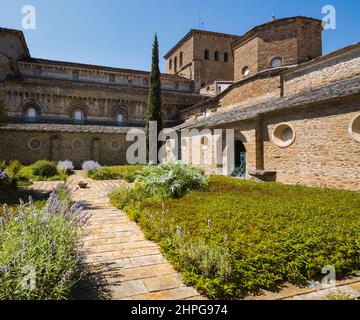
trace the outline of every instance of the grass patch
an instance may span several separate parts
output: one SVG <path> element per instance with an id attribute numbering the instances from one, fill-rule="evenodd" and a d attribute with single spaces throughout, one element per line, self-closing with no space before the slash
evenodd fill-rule
<path id="1" fill-rule="evenodd" d="M 121 179 L 125 180 L 129 182 L 134 182 L 134 181 L 143 168 L 143 166 L 139 165 L 130 165 L 126 166 L 115 166 L 101 167 L 91 170 L 87 170 L 87 177 L 97 180 L 114 180 Z"/>
<path id="2" fill-rule="evenodd" d="M 138 195 L 136 188 L 133 192 L 116 190 L 111 194 L 110 198 L 113 204 L 125 210 L 141 226 L 148 238 L 156 241 L 168 258 L 185 277 L 185 281 L 199 290 L 210 298 L 239 298 L 250 293 L 257 293 L 262 289 L 277 290 L 286 282 L 298 285 L 304 285 L 310 280 L 319 280 L 324 276 L 320 272 L 325 265 L 335 266 L 338 278 L 347 276 L 360 267 L 360 194 L 348 191 L 283 185 L 274 183 L 263 184 L 223 177 L 212 177 L 207 191 L 193 191 L 178 199 L 170 199 L 146 198 L 146 195 Z"/>
<path id="3" fill-rule="evenodd" d="M 18 174 L 18 185 L 21 186 L 27 186 L 32 184 L 32 182 L 37 181 L 64 181 L 68 178 L 69 174 L 65 172 L 61 172 L 57 171 L 54 175 L 49 177 L 45 176 L 35 175 L 33 165 L 31 166 L 22 166 Z"/>

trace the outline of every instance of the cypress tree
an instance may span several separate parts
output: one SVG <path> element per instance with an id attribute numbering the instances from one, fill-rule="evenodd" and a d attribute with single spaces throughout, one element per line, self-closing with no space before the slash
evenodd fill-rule
<path id="1" fill-rule="evenodd" d="M 149 88 L 149 93 L 147 105 L 146 120 L 146 126 L 145 131 L 148 150 L 147 153 L 149 160 L 149 152 L 150 148 L 149 141 L 149 129 L 150 121 L 156 121 L 157 125 L 158 133 L 163 129 L 162 116 L 162 110 L 161 87 L 161 75 L 159 65 L 159 46 L 158 41 L 157 34 L 155 34 L 152 53 L 152 65 L 150 77 Z M 157 147 L 157 152 L 161 146 L 158 142 Z"/>

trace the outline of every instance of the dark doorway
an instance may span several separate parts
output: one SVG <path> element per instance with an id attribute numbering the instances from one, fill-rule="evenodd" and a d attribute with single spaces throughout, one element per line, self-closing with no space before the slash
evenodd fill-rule
<path id="1" fill-rule="evenodd" d="M 235 143 L 235 169 L 233 175 L 233 176 L 238 177 L 245 178 L 246 176 L 247 169 L 246 162 L 246 149 L 244 145 L 241 140 L 236 140 Z"/>

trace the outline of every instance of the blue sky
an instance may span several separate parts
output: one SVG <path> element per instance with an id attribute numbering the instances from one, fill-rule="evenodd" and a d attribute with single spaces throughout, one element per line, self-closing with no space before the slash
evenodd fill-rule
<path id="1" fill-rule="evenodd" d="M 273 14 L 278 18 L 299 15 L 322 18 L 321 8 L 325 5 L 334 5 L 337 13 L 337 30 L 324 30 L 324 54 L 360 41 L 360 0 L 300 0 L 294 1 L 274 0 L 149 0 L 5 0 L 0 0 L 0 26 L 10 28 L 21 29 L 21 7 L 29 4 L 35 6 L 37 15 L 36 30 L 23 30 L 32 56 L 36 57 L 142 70 L 149 70 L 151 58 L 151 49 L 154 33 L 158 33 L 162 57 L 190 28 L 199 28 L 199 14 L 207 30 L 241 35 L 256 25 L 270 21 Z M 163 60 L 160 67 L 164 67 Z"/>

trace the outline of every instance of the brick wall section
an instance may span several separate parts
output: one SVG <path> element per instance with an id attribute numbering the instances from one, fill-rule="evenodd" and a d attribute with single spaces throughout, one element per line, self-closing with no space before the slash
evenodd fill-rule
<path id="1" fill-rule="evenodd" d="M 360 105 L 358 101 L 338 103 L 300 111 L 294 111 L 289 114 L 279 114 L 275 116 L 265 118 L 263 128 L 264 150 L 265 170 L 277 172 L 277 181 L 290 184 L 301 184 L 313 186 L 323 186 L 347 189 L 360 191 L 360 143 L 353 140 L 349 133 L 349 124 L 356 114 L 360 115 Z M 293 144 L 286 148 L 280 148 L 270 140 L 275 126 L 280 123 L 288 123 L 292 125 L 296 134 L 296 138 Z"/>
<path id="2" fill-rule="evenodd" d="M 56 162 L 62 160 L 72 160 L 78 168 L 84 160 L 96 160 L 105 165 L 113 165 L 126 164 L 126 153 L 128 146 L 132 144 L 131 142 L 126 142 L 126 134 L 105 134 L 101 133 L 97 134 L 91 133 L 54 133 L 34 131 L 15 131 L 1 130 L 1 141 L 0 148 L 1 160 L 11 161 L 15 159 L 24 164 L 31 164 L 39 160 L 45 159 L 52 160 Z M 35 151 L 30 148 L 29 144 L 32 139 L 38 139 L 41 143 L 41 148 Z M 83 146 L 79 149 L 74 149 L 74 141 L 80 141 Z M 120 144 L 120 150 L 114 150 L 111 145 L 114 141 Z"/>
<path id="3" fill-rule="evenodd" d="M 360 49 L 358 46 L 351 50 L 343 54 L 339 53 L 331 55 L 327 58 L 325 57 L 313 62 L 304 65 L 294 70 L 290 70 L 284 74 L 284 93 L 286 96 L 310 90 L 314 88 L 326 85 L 349 78 L 353 77 L 360 74 Z"/>

